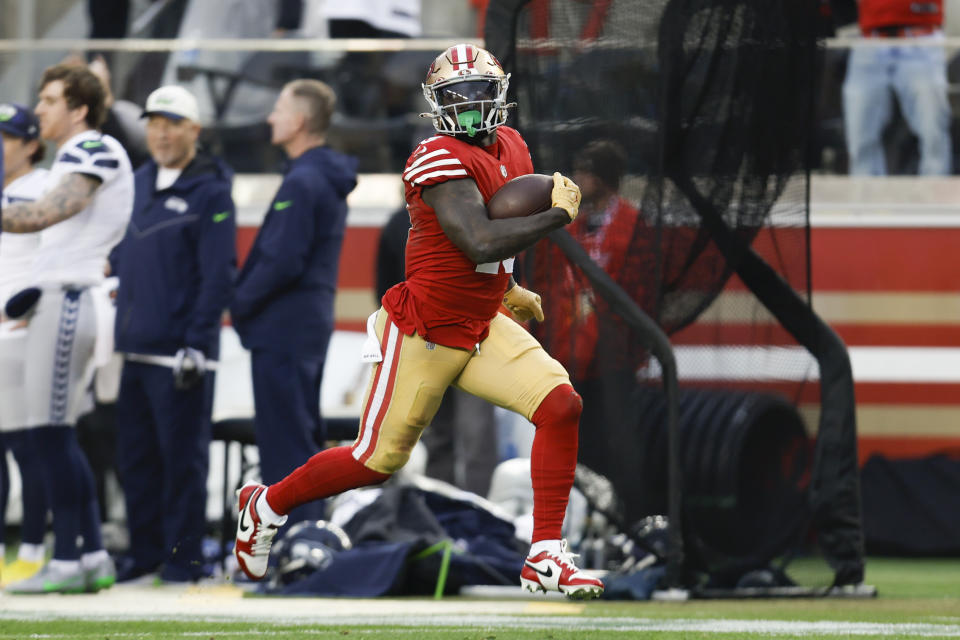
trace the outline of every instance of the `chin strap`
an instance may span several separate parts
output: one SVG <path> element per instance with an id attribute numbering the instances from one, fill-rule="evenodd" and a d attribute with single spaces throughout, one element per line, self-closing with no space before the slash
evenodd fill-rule
<path id="1" fill-rule="evenodd" d="M 457 119 L 459 124 L 467 129 L 468 136 L 473 137 L 477 134 L 477 125 L 481 124 L 482 120 L 481 112 L 478 110 L 471 110 L 458 114 Z"/>

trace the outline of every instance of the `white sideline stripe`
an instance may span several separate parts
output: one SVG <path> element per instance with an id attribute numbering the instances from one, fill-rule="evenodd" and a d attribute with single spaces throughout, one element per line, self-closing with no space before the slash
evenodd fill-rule
<path id="1" fill-rule="evenodd" d="M 960 625 L 928 623 L 899 623 L 731 619 L 670 619 L 610 617 L 487 615 L 447 613 L 438 614 L 367 616 L 358 613 L 346 616 L 317 613 L 330 605 L 331 599 L 305 598 L 271 598 L 268 603 L 273 613 L 260 606 L 253 606 L 249 599 L 236 602 L 244 608 L 230 608 L 231 612 L 237 611 L 240 618 L 247 620 L 263 620 L 277 624 L 278 617 L 288 622 L 338 626 L 401 626 L 411 630 L 449 627 L 456 628 L 491 629 L 516 628 L 527 630 L 569 629 L 578 631 L 677 632 L 705 634 L 756 634 L 760 636 L 795 635 L 815 637 L 874 635 L 896 637 L 960 637 Z M 120 614 L 106 615 L 97 613 L 102 607 L 78 607 L 65 617 L 87 619 L 129 620 L 133 619 L 165 621 L 175 614 L 141 616 Z M 40 610 L 31 616 L 16 615 L 13 611 L 0 612 L 0 619 L 42 620 Z M 250 630 L 226 635 L 270 635 L 289 634 L 289 630 Z M 224 633 L 221 628 L 208 631 L 184 632 L 184 636 L 211 637 Z M 297 615 L 286 610 L 296 601 L 309 605 L 315 609 L 309 614 L 297 606 Z M 41 632 L 33 637 L 52 638 L 72 638 L 76 634 L 49 634 Z M 108 632 L 109 637 L 143 637 L 143 633 L 134 632 L 120 633 Z M 182 620 L 199 619 L 195 614 L 176 611 L 176 618 Z M 198 617 L 211 623 L 215 620 L 229 621 L 230 617 L 211 615 Z M 329 633 L 329 630 L 298 629 L 297 633 Z M 418 609 L 418 602 L 405 605 L 410 609 Z M 20 636 L 0 633 L 0 638 Z M 505 602 L 489 603 L 508 607 Z M 362 606 L 371 607 L 369 601 Z M 378 598 L 377 609 L 382 604 Z"/>
<path id="2" fill-rule="evenodd" d="M 439 171 L 423 174 L 413 181 L 414 184 L 419 184 L 431 178 L 439 176 L 464 176 L 468 175 L 466 171 L 462 169 L 459 170 L 447 171 Z"/>
<path id="3" fill-rule="evenodd" d="M 393 374 L 392 370 L 394 353 L 397 347 L 399 330 L 388 318 L 388 338 L 387 347 L 383 360 L 380 364 L 381 368 L 374 393 L 367 412 L 367 419 L 363 427 L 363 434 L 360 442 L 353 452 L 353 457 L 358 460 L 362 457 L 370 446 L 377 416 L 383 403 L 387 385 Z"/>
<path id="4" fill-rule="evenodd" d="M 454 158 L 445 158 L 443 159 L 437 160 L 407 171 L 404 175 L 404 179 L 408 181 L 416 175 L 421 173 L 424 171 L 441 166 L 462 166 L 461 160 Z"/>
<path id="5" fill-rule="evenodd" d="M 679 346 L 674 348 L 679 379 L 701 381 L 715 380 L 732 381 L 791 381 L 814 380 L 819 378 L 819 368 L 814 358 L 802 347 L 771 347 L 739 346 L 714 347 L 704 346 Z M 848 347 L 855 382 L 932 383 L 960 383 L 960 348 L 948 347 Z M 662 371 L 655 360 L 651 360 L 647 377 L 658 377 Z"/>
<path id="6" fill-rule="evenodd" d="M 419 166 L 428 160 L 439 155 L 449 154 L 448 150 L 444 148 L 440 148 L 424 155 L 411 164 L 407 169 L 407 172 Z"/>

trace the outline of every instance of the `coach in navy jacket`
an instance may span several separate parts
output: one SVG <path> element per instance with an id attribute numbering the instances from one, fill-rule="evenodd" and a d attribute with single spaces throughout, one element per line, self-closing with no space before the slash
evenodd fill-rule
<path id="1" fill-rule="evenodd" d="M 206 366 L 218 356 L 222 312 L 229 306 L 235 270 L 235 210 L 231 195 L 232 172 L 223 162 L 195 148 L 200 129 L 196 101 L 188 91 L 173 85 L 159 88 L 146 100 L 147 142 L 152 159 L 136 171 L 134 208 L 126 234 L 114 254 L 113 264 L 119 279 L 114 347 L 125 356 L 117 407 L 117 465 L 125 496 L 130 539 L 130 554 L 118 564 L 118 580 L 132 579 L 159 569 L 164 581 L 193 581 L 203 576 L 201 545 L 206 519 L 205 508 L 214 374 Z"/>
<path id="2" fill-rule="evenodd" d="M 236 220 L 231 193 L 232 171 L 222 160 L 199 151 L 172 185 L 164 189 L 156 189 L 158 166 L 155 161 L 148 161 L 135 173 L 135 205 L 127 232 L 115 255 L 120 283 L 117 299 L 116 351 L 147 354 L 175 355 L 182 347 L 197 349 L 210 359 L 218 358 L 222 312 L 230 305 L 235 268 Z"/>
<path id="3" fill-rule="evenodd" d="M 327 348 L 334 325 L 334 297 L 347 213 L 346 197 L 356 184 L 356 160 L 323 146 L 336 99 L 330 87 L 316 80 L 297 80 L 284 87 L 268 120 L 272 130 L 272 142 L 283 147 L 291 162 L 237 281 L 230 317 L 245 347 L 250 350 L 256 418 L 255 423 L 262 478 L 267 485 L 279 481 L 317 452 L 326 435 L 319 410 L 320 387 Z M 323 518 L 322 503 L 301 506 L 290 515 L 287 526 L 299 520 Z"/>

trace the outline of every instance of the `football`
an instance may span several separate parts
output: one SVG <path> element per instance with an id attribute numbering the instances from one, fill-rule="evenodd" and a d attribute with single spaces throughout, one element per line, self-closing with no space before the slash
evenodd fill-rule
<path id="1" fill-rule="evenodd" d="M 546 211 L 552 207 L 552 200 L 553 178 L 547 175 L 539 174 L 527 174 L 515 178 L 504 184 L 490 199 L 487 203 L 488 215 L 490 219 L 500 219 L 522 217 Z"/>

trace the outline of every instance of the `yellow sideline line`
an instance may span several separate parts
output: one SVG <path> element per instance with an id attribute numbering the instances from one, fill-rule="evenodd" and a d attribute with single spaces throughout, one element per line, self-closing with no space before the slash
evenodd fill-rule
<path id="1" fill-rule="evenodd" d="M 191 595 L 197 595 L 216 598 L 233 599 L 243 598 L 245 594 L 245 590 L 236 585 L 232 584 L 202 585 L 192 585 L 188 586 L 184 593 Z"/>
<path id="2" fill-rule="evenodd" d="M 540 602 L 530 601 L 524 611 L 524 613 L 538 615 L 571 614 L 581 614 L 587 605 L 564 602 Z"/>

